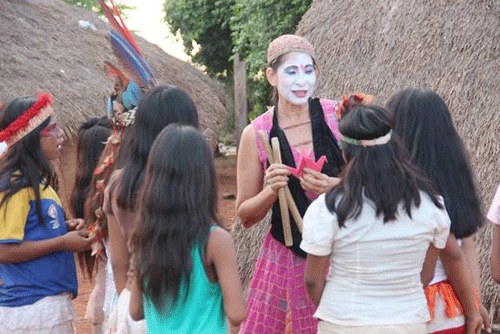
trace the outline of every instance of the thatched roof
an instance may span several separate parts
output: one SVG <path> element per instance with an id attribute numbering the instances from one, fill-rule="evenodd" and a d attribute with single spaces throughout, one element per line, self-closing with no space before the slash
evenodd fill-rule
<path id="1" fill-rule="evenodd" d="M 315 0 L 300 22 L 297 33 L 307 38 L 316 48 L 317 60 L 322 71 L 316 95 L 328 98 L 338 98 L 342 93 L 367 92 L 376 95 L 383 104 L 392 94 L 409 87 L 433 89 L 446 99 L 452 113 L 458 130 L 468 148 L 480 195 L 486 212 L 490 204 L 496 187 L 500 181 L 500 15 L 500 2 L 491 0 L 404 0 L 377 1 L 373 0 Z M 483 294 L 488 302 L 492 299 L 496 305 L 500 304 L 500 291 L 492 281 L 489 274 L 489 262 L 490 240 L 489 227 L 481 231 L 479 238 L 480 259 L 482 270 Z"/>
<path id="2" fill-rule="evenodd" d="M 105 98 L 112 90 L 113 82 L 105 76 L 102 63 L 106 60 L 117 63 L 103 33 L 109 29 L 107 24 L 92 12 L 66 4 L 61 0 L 1 0 L 0 8 L 0 101 L 6 102 L 16 97 L 27 95 L 35 96 L 37 92 L 52 92 L 56 110 L 60 111 L 58 116 L 68 136 L 88 117 L 104 114 Z M 199 110 L 201 127 L 214 146 L 218 136 L 219 125 L 227 110 L 226 98 L 223 87 L 189 64 L 169 55 L 158 47 L 137 36 L 135 37 L 146 58 L 152 67 L 159 82 L 175 85 L 187 91 L 193 99 Z M 79 20 L 89 21 L 97 27 L 97 33 L 79 28 Z"/>

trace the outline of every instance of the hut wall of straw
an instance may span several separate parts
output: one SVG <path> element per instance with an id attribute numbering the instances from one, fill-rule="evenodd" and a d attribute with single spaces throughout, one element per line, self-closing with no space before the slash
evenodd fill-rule
<path id="1" fill-rule="evenodd" d="M 452 113 L 456 127 L 468 151 L 484 213 L 487 211 L 500 180 L 500 115 L 498 111 L 500 104 L 500 2 L 489 0 L 434 0 L 395 0 L 381 1 L 371 0 L 361 1 L 315 0 L 299 24 L 297 34 L 305 37 L 314 45 L 321 73 L 316 95 L 325 98 L 337 99 L 342 95 L 357 92 L 366 92 L 374 95 L 378 103 L 383 104 L 394 94 L 401 90 L 411 87 L 434 90 L 445 99 Z M 476 240 L 481 270 L 482 292 L 486 305 L 498 306 L 500 301 L 499 287 L 493 281 L 489 272 L 490 237 L 491 229 L 490 223 L 485 220 L 485 225 L 477 235 Z"/>

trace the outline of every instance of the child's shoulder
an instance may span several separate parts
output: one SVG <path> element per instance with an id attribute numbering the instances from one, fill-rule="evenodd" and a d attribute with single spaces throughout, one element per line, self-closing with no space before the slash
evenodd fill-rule
<path id="1" fill-rule="evenodd" d="M 207 253 L 208 259 L 218 256 L 222 255 L 228 252 L 234 252 L 234 245 L 232 237 L 230 233 L 222 227 L 213 225 L 211 228 L 207 243 Z"/>
<path id="2" fill-rule="evenodd" d="M 210 229 L 210 233 L 208 239 L 208 243 L 224 243 L 230 241 L 232 244 L 232 238 L 229 232 L 225 229 L 220 226 L 216 225 L 212 225 Z"/>

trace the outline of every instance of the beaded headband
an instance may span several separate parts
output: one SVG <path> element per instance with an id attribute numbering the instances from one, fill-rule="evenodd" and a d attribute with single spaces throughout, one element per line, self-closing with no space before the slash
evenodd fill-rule
<path id="1" fill-rule="evenodd" d="M 4 129 L 0 133 L 0 142 L 4 142 L 9 146 L 13 145 L 41 124 L 52 114 L 53 110 L 52 108 L 46 108 L 52 104 L 51 94 L 43 93 L 38 95 L 38 101 L 33 104 L 30 108 L 12 122 Z"/>
<path id="2" fill-rule="evenodd" d="M 362 104 L 366 105 L 371 103 L 373 100 L 373 96 L 361 93 L 357 93 L 342 97 L 342 103 L 338 105 L 336 119 L 341 119 L 348 110 Z M 340 133 L 340 140 L 347 143 L 352 145 L 356 145 L 365 147 L 381 145 L 387 144 L 390 140 L 392 136 L 392 130 L 388 130 L 390 131 L 385 135 L 377 138 L 371 139 L 355 139 L 345 136 Z"/>
<path id="3" fill-rule="evenodd" d="M 286 34 L 288 35 L 283 35 L 275 39 L 269 44 L 267 52 L 267 61 L 269 65 L 276 59 L 280 56 L 289 52 L 304 52 L 310 55 L 313 59 L 315 58 L 314 54 L 315 54 L 313 46 L 303 37 L 296 35 Z"/>
<path id="4" fill-rule="evenodd" d="M 387 144 L 390 140 L 392 136 L 392 130 L 390 130 L 386 135 L 376 138 L 367 140 L 363 139 L 364 140 L 350 138 L 340 134 L 340 140 L 349 144 L 354 145 L 361 146 L 365 147 L 382 145 Z"/>

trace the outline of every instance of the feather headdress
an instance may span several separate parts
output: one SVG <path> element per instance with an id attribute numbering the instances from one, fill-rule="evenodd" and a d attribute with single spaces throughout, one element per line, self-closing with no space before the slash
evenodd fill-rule
<path id="1" fill-rule="evenodd" d="M 114 112 L 113 102 L 116 101 L 124 106 L 124 111 L 134 109 L 145 91 L 151 88 L 156 84 L 153 72 L 151 68 L 144 58 L 130 31 L 126 26 L 117 8 L 112 0 L 110 0 L 111 8 L 106 4 L 105 0 L 99 0 L 99 3 L 112 29 L 108 34 L 107 38 L 114 53 L 117 58 L 120 69 L 108 62 L 105 62 L 105 69 L 106 73 L 115 79 L 115 92 L 108 104 L 108 111 L 114 116 Z M 120 126 L 124 126 L 123 122 L 114 120 L 115 125 Z M 127 116 L 128 120 L 131 117 Z"/>
<path id="2" fill-rule="evenodd" d="M 103 211 L 104 189 L 109 180 L 114 167 L 115 158 L 121 143 L 122 130 L 134 123 L 136 108 L 145 91 L 155 86 L 155 78 L 151 68 L 144 58 L 141 51 L 124 22 L 114 2 L 110 0 L 111 8 L 106 4 L 105 0 L 98 1 L 112 29 L 106 36 L 117 59 L 118 67 L 109 62 L 105 62 L 104 68 L 106 73 L 115 80 L 114 92 L 108 100 L 107 106 L 108 116 L 112 123 L 114 128 L 113 134 L 108 140 L 99 164 L 94 173 L 94 186 L 91 204 L 88 209 L 89 221 L 93 222 L 88 228 L 91 235 L 97 239 L 92 246 L 92 255 L 102 254 L 102 243 L 98 240 L 106 236 L 106 217 Z"/>

